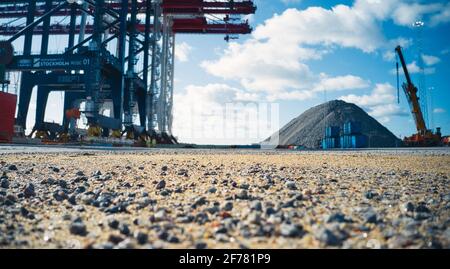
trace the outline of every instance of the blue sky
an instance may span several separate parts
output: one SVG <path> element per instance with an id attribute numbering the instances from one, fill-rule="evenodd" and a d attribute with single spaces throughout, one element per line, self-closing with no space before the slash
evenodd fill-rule
<path id="1" fill-rule="evenodd" d="M 258 142 L 269 135 L 271 131 L 262 132 L 256 137 L 246 137 L 222 139 L 212 132 L 207 135 L 195 137 L 187 130 L 219 124 L 225 129 L 222 117 L 215 109 L 220 110 L 227 103 L 274 103 L 279 105 L 279 128 L 309 108 L 327 100 L 340 99 L 356 103 L 373 116 L 398 136 L 410 135 L 416 130 L 403 92 L 401 92 L 401 102 L 397 105 L 394 47 L 400 43 L 404 48 L 404 53 L 412 73 L 413 82 L 418 86 L 421 80 L 419 64 L 423 59 L 425 71 L 425 87 L 428 91 L 429 115 L 429 126 L 440 126 L 445 134 L 450 133 L 450 93 L 447 78 L 450 71 L 449 61 L 450 55 L 450 5 L 449 1 L 388 0 L 324 1 L 298 0 L 255 0 L 258 10 L 254 16 L 248 17 L 254 29 L 253 33 L 227 43 L 223 40 L 223 36 L 177 35 L 176 44 L 174 134 L 183 142 L 231 144 L 241 144 Z M 62 96 L 56 92 L 49 100 L 50 109 L 45 120 L 59 122 Z M 417 20 L 425 21 L 425 26 L 422 30 L 422 57 L 419 53 L 418 30 L 410 26 Z M 248 129 L 247 123 L 240 122 L 237 129 Z M 193 108 L 200 109 L 200 115 L 191 116 Z M 34 115 L 32 110 L 28 122 L 32 124 Z"/>
<path id="2" fill-rule="evenodd" d="M 421 20 L 425 22 L 421 44 L 425 74 L 424 79 L 428 97 L 429 127 L 442 127 L 445 134 L 450 131 L 449 102 L 450 93 L 448 86 L 450 38 L 448 34 L 450 23 L 450 4 L 446 1 L 387 1 L 365 0 L 357 1 L 259 0 L 257 14 L 250 19 L 255 30 L 252 35 L 242 37 L 236 42 L 240 45 L 224 43 L 221 37 L 188 36 L 178 36 L 176 42 L 190 44 L 189 61 L 176 63 L 176 92 L 182 105 L 179 109 L 188 105 L 184 99 L 190 99 L 185 89 L 195 85 L 197 90 L 209 96 L 205 101 L 217 105 L 222 102 L 214 99 L 214 93 L 220 93 L 220 99 L 227 90 L 207 86 L 211 84 L 217 84 L 250 94 L 260 95 L 245 101 L 269 100 L 280 104 L 280 122 L 281 126 L 311 107 L 327 100 L 340 99 L 356 103 L 387 127 L 397 136 L 409 135 L 416 131 L 404 93 L 400 92 L 400 105 L 397 102 L 394 47 L 401 44 L 416 86 L 423 80 L 420 73 L 419 30 L 411 26 L 414 21 Z M 280 60 L 286 60 L 286 64 L 276 63 L 278 55 Z M 301 51 L 296 48 L 304 48 L 310 51 Z M 277 84 L 277 79 L 285 80 Z M 192 101 L 198 101 L 198 95 Z M 180 111 L 179 118 L 184 117 Z M 399 80 L 405 81 L 402 75 Z M 323 91 L 320 87 L 328 89 Z"/>

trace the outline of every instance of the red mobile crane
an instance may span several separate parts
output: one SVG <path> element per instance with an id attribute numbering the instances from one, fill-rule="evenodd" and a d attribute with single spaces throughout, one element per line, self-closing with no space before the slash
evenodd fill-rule
<path id="1" fill-rule="evenodd" d="M 404 145 L 409 147 L 414 146 L 424 147 L 431 146 L 437 146 L 441 145 L 441 132 L 440 128 L 436 128 L 435 134 L 431 129 L 427 129 L 426 125 L 419 102 L 419 98 L 417 94 L 418 90 L 416 86 L 412 82 L 402 51 L 402 47 L 397 46 L 395 50 L 401 63 L 406 79 L 406 83 L 403 83 L 402 87 L 405 93 L 407 99 L 410 106 L 413 117 L 414 118 L 417 130 L 417 133 L 409 137 L 404 137 Z M 397 81 L 399 80 L 398 76 L 399 72 L 399 66 L 397 61 Z"/>

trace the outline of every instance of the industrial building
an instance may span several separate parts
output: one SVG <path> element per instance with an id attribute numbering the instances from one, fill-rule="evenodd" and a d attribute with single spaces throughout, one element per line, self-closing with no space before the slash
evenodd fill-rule
<path id="1" fill-rule="evenodd" d="M 91 137 L 109 137 L 147 140 L 151 139 L 163 143 L 176 143 L 172 130 L 172 118 L 174 79 L 175 36 L 179 34 L 219 34 L 224 36 L 226 41 L 237 38 L 237 35 L 250 33 L 252 29 L 242 16 L 255 13 L 256 7 L 252 1 L 167 0 L 78 0 L 37 0 L 0 1 L 0 71 L 0 80 L 3 90 L 8 88 L 10 72 L 20 72 L 21 76 L 17 116 L 15 120 L 16 132 L 27 128 L 26 121 L 30 108 L 30 102 L 33 91 L 37 91 L 36 116 L 31 135 L 42 139 L 74 141 L 79 138 L 75 124 L 82 114 L 87 119 L 88 127 L 87 134 Z M 55 91 L 64 92 L 63 125 L 44 121 L 49 94 Z M 53 34 L 67 37 L 67 45 L 60 54 L 49 51 L 49 38 Z M 37 55 L 31 52 L 36 35 L 41 37 L 40 51 Z M 100 112 L 105 105 L 111 105 L 112 115 L 107 117 Z M 12 43 L 23 37 L 23 48 L 13 48 Z M 54 18 L 68 18 L 69 24 L 63 24 Z M 138 116 L 138 124 L 132 120 L 134 115 Z"/>

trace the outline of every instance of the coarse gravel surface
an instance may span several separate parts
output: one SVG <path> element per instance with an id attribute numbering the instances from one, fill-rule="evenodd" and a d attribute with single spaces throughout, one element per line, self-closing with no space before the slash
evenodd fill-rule
<path id="1" fill-rule="evenodd" d="M 106 150 L 47 147 L 0 147 L 0 248 L 450 248 L 450 149 L 422 149 L 335 151 L 304 151 L 209 150 L 165 149 L 139 150 Z"/>

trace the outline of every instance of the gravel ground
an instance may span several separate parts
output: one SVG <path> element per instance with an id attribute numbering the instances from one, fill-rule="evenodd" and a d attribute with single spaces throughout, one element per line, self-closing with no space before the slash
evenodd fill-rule
<path id="1" fill-rule="evenodd" d="M 14 150 L 0 149 L 0 248 L 450 248 L 450 150 L 396 150 L 319 152 L 196 150 L 101 151 L 89 150 Z"/>

